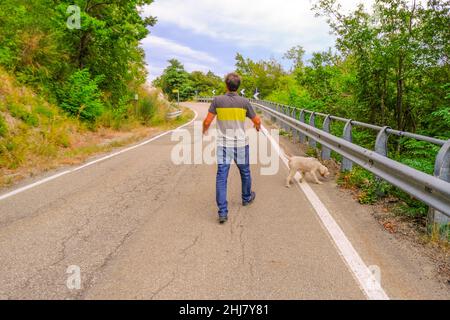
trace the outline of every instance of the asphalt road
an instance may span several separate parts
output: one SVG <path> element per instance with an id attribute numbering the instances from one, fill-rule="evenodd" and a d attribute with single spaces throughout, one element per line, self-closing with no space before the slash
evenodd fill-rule
<path id="1" fill-rule="evenodd" d="M 242 208 L 240 198 L 240 180 L 237 168 L 232 168 L 229 179 L 230 221 L 224 225 L 218 225 L 215 203 L 215 166 L 203 164 L 191 165 L 173 165 L 171 153 L 175 143 L 168 134 L 145 145 L 45 183 L 0 201 L 0 299 L 349 299 L 366 299 L 365 295 L 305 195 L 297 188 L 285 189 L 284 184 L 287 171 L 282 165 L 277 175 L 261 176 L 258 165 L 252 166 L 254 188 L 257 193 L 256 203 Z M 68 277 L 67 268 L 72 265 L 79 266 L 81 271 L 81 289 L 69 289 L 66 284 Z M 420 298 L 433 297 L 433 284 L 420 296 L 408 296 L 386 284 L 388 294 L 400 292 L 394 298 Z M 203 118 L 208 108 L 203 104 L 188 104 Z M 394 283 L 392 287 L 401 287 L 405 283 Z M 186 128 L 192 131 L 193 124 Z"/>

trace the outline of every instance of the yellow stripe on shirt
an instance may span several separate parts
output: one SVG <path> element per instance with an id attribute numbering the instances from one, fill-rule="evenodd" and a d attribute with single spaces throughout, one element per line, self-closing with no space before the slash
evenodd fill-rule
<path id="1" fill-rule="evenodd" d="M 219 121 L 241 121 L 245 123 L 247 110 L 246 109 L 238 108 L 216 108 L 217 116 Z"/>

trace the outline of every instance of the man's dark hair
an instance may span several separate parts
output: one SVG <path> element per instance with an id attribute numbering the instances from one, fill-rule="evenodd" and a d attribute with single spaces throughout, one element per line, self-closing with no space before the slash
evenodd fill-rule
<path id="1" fill-rule="evenodd" d="M 227 87 L 229 91 L 233 92 L 237 91 L 241 83 L 241 78 L 238 74 L 233 72 L 233 73 L 228 74 L 225 78 L 225 82 Z"/>

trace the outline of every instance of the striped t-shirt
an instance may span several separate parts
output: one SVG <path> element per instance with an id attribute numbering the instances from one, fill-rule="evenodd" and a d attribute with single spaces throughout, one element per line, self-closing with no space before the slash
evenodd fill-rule
<path id="1" fill-rule="evenodd" d="M 245 132 L 245 126 L 244 126 L 246 118 L 255 119 L 256 113 L 248 100 L 234 92 L 231 92 L 224 95 L 215 97 L 211 104 L 209 111 L 217 116 L 217 142 L 219 146 L 230 147 L 245 147 L 250 142 Z"/>

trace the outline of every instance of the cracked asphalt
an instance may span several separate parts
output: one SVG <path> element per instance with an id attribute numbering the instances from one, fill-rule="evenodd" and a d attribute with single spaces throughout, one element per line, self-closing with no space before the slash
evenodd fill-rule
<path id="1" fill-rule="evenodd" d="M 258 165 L 252 166 L 254 186 L 257 196 L 255 203 L 248 207 L 242 207 L 240 199 L 240 180 L 237 168 L 232 168 L 229 179 L 229 193 L 230 219 L 226 225 L 218 225 L 215 202 L 215 165 L 174 165 L 170 157 L 173 145 L 169 134 L 146 145 L 46 183 L 4 200 L 0 202 L 0 299 L 365 299 L 364 295 L 343 261 L 304 195 L 297 188 L 285 189 L 284 182 L 287 171 L 283 168 L 274 176 L 260 176 Z M 72 264 L 81 268 L 81 289 L 67 289 L 66 282 L 69 275 L 66 271 Z M 206 105 L 192 103 L 188 105 L 198 112 L 200 119 L 206 114 Z"/>

